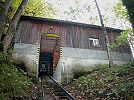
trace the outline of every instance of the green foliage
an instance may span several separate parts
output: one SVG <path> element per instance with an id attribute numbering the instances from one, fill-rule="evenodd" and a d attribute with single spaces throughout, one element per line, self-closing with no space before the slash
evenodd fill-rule
<path id="1" fill-rule="evenodd" d="M 25 9 L 23 15 L 28 15 L 28 16 L 40 16 L 40 11 L 42 11 L 43 13 L 46 13 L 44 12 L 45 11 L 45 8 L 41 10 L 40 8 L 41 8 L 41 5 L 40 5 L 40 0 L 29 0 L 28 3 L 26 4 Z M 43 6 L 43 5 L 42 6 Z M 43 11 L 42 10 L 43 10 Z"/>
<path id="2" fill-rule="evenodd" d="M 47 17 L 52 18 L 53 16 L 53 14 L 54 16 L 56 12 L 54 6 L 51 4 L 42 0 L 43 1 L 39 0 L 29 0 L 25 8 L 23 15 L 29 16 L 42 17 Z"/>
<path id="3" fill-rule="evenodd" d="M 113 7 L 113 11 L 117 17 L 122 18 L 120 19 L 125 19 L 125 20 L 130 22 L 129 19 L 128 13 L 128 9 L 125 9 L 127 8 L 123 5 L 122 1 L 126 1 L 127 3 L 127 0 L 119 0 L 119 2 Z M 117 36 L 116 41 L 116 43 L 111 46 L 113 49 L 118 48 L 122 45 L 124 45 L 128 47 L 128 34 L 132 33 L 132 30 L 130 29 L 128 29 L 126 30 L 122 32 L 121 32 L 120 36 Z M 131 8 L 133 8 L 132 6 Z"/>
<path id="4" fill-rule="evenodd" d="M 113 7 L 113 11 L 117 17 L 121 18 L 122 19 L 129 20 L 127 11 L 125 7 L 123 5 L 121 0 L 119 0 L 119 2 Z"/>
<path id="5" fill-rule="evenodd" d="M 130 83 L 132 82 L 128 83 L 121 83 L 120 86 L 118 86 L 115 90 L 116 96 L 119 98 L 125 96 L 128 98 L 132 96 L 134 96 L 134 92 L 133 91 L 134 87 L 134 83 Z"/>
<path id="6" fill-rule="evenodd" d="M 10 21 L 14 15 L 22 0 L 11 0 L 11 4 L 8 15 L 8 22 L 10 22 Z"/>
<path id="7" fill-rule="evenodd" d="M 5 2 L 5 0 L 1 0 L 1 2 Z"/>
<path id="8" fill-rule="evenodd" d="M 88 74 L 92 72 L 90 71 L 74 71 L 73 73 L 73 77 L 74 79 L 78 79 L 80 77 Z"/>
<path id="9" fill-rule="evenodd" d="M 47 17 L 52 18 L 56 13 L 56 11 L 53 5 L 49 3 L 44 1 L 45 0 L 40 1 L 42 0 L 28 0 L 28 1 L 23 12 L 23 15 L 29 16 L 42 17 Z M 22 0 L 12 0 L 12 2 L 11 6 L 9 10 L 8 17 L 8 21 L 10 21 L 15 13 Z"/>
<path id="10" fill-rule="evenodd" d="M 119 48 L 122 44 L 123 45 L 127 47 L 129 47 L 128 36 L 128 34 L 132 33 L 132 30 L 128 29 L 130 30 L 126 30 L 122 32 L 121 32 L 119 36 L 117 36 L 116 41 L 116 43 L 112 45 L 111 46 L 112 50 L 113 49 Z"/>
<path id="11" fill-rule="evenodd" d="M 115 74 L 116 73 L 117 76 L 122 77 L 127 75 L 132 76 L 134 73 L 134 62 L 132 63 L 124 64 L 123 66 L 117 67 L 112 70 Z"/>
<path id="12" fill-rule="evenodd" d="M 2 12 L 2 9 L 3 3 L 4 2 L 0 1 L 0 12 Z"/>
<path id="13" fill-rule="evenodd" d="M 124 100 L 128 100 L 131 98 L 129 97 L 134 97 L 134 91 L 133 93 L 134 83 L 134 62 L 132 62 L 130 63 L 118 66 L 116 65 L 111 68 L 106 67 L 104 66 L 103 65 L 89 73 L 90 74 L 85 74 L 80 77 L 72 83 L 72 86 L 77 90 L 75 91 L 79 91 L 81 94 L 82 95 L 86 96 L 87 98 L 94 99 L 98 98 L 102 100 L 110 100 L 114 98 L 114 99 L 119 100 L 123 99 Z"/>
<path id="14" fill-rule="evenodd" d="M 29 95 L 28 91 L 28 87 L 32 84 L 28 78 L 27 80 L 27 77 L 23 75 L 22 70 L 21 72 L 17 70 L 17 68 L 9 62 L 8 56 L 4 54 L 1 51 L 0 54 L 0 99 L 8 99 L 8 100 L 12 98 L 13 97 L 28 97 Z"/>
<path id="15" fill-rule="evenodd" d="M 110 75 L 106 77 L 105 82 L 109 82 L 107 83 L 112 82 L 114 81 L 114 76 Z"/>

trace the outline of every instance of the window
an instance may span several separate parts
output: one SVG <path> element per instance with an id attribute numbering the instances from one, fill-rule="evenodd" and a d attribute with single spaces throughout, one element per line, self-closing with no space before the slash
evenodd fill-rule
<path id="1" fill-rule="evenodd" d="M 95 38 L 89 38 L 89 46 L 92 47 L 100 47 L 99 40 Z"/>

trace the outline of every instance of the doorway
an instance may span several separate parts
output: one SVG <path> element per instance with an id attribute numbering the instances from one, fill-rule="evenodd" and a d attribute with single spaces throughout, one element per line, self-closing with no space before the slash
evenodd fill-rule
<path id="1" fill-rule="evenodd" d="M 39 69 L 40 73 L 39 71 L 40 75 L 48 75 L 52 76 L 53 74 L 53 53 L 49 52 L 40 52 L 40 58 Z"/>
<path id="2" fill-rule="evenodd" d="M 54 52 L 56 47 L 55 43 L 56 45 L 56 39 L 58 38 L 52 37 L 49 36 L 49 37 L 46 35 L 41 35 L 40 51 L 39 64 L 39 76 L 42 75 L 48 75 L 52 76 L 53 74 L 53 65 L 55 56 L 54 55 L 55 53 Z"/>

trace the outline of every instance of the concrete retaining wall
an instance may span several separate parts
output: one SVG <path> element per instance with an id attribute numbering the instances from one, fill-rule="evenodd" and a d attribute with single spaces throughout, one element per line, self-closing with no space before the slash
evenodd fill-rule
<path id="1" fill-rule="evenodd" d="M 69 81 L 73 76 L 73 71 L 78 70 L 86 70 L 90 69 L 96 65 L 99 64 L 108 64 L 108 60 L 107 53 L 106 51 L 94 50 L 86 49 L 74 48 L 62 47 L 61 53 L 61 57 L 56 70 L 54 74 L 54 77 L 57 81 L 62 82 L 62 81 L 65 82 L 69 82 Z M 129 62 L 130 60 L 131 62 L 132 56 L 130 54 L 126 53 L 122 53 L 112 52 L 113 62 L 115 64 L 124 64 Z"/>
<path id="2" fill-rule="evenodd" d="M 37 76 L 38 74 L 38 61 L 39 63 L 38 59 L 38 55 L 39 57 L 37 50 L 38 52 L 39 44 L 34 45 L 36 44 L 26 44 L 20 43 L 16 43 L 15 42 L 13 51 L 12 56 L 12 58 L 15 63 L 20 64 L 25 64 L 25 65 L 27 68 L 29 74 L 33 76 Z"/>
<path id="3" fill-rule="evenodd" d="M 78 70 L 86 70 L 92 68 L 94 65 L 99 64 L 108 64 L 107 52 L 106 51 L 94 50 L 86 49 L 74 48 L 62 47 L 61 50 L 61 56 L 56 69 L 53 76 L 54 76 L 55 79 L 60 82 L 67 82 L 71 79 L 73 75 L 73 71 Z M 30 75 L 37 76 L 38 76 L 38 72 L 39 56 L 39 44 L 31 44 L 15 43 L 12 55 L 13 60 L 18 64 L 24 63 L 26 66 Z M 128 62 L 131 61 L 131 55 L 127 53 L 122 53 L 112 52 L 113 59 L 114 64 L 123 64 Z"/>

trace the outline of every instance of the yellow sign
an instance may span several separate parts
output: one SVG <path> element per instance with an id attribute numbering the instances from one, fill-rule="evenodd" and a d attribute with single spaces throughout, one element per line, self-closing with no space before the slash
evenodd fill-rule
<path id="1" fill-rule="evenodd" d="M 56 34 L 50 33 L 49 33 L 45 36 L 50 37 L 55 37 L 59 38 L 60 36 Z"/>

